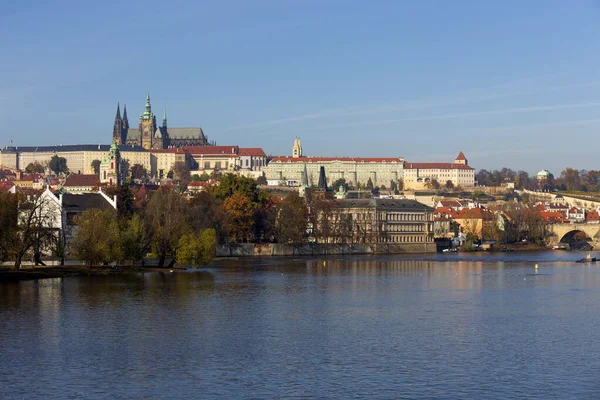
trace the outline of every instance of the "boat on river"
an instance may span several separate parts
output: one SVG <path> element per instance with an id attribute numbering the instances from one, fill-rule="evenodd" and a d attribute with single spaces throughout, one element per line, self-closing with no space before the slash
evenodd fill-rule
<path id="1" fill-rule="evenodd" d="M 575 262 L 580 263 L 594 263 L 598 260 L 597 259 L 596 257 L 591 257 L 591 254 L 589 254 L 584 258 L 580 259 Z"/>

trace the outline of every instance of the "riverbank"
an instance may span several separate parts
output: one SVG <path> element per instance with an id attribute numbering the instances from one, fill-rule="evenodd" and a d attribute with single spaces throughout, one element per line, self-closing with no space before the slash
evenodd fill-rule
<path id="1" fill-rule="evenodd" d="M 107 266 L 95 266 L 91 267 L 82 265 L 70 265 L 68 266 L 32 267 L 25 267 L 20 269 L 8 268 L 0 268 L 0 283 L 5 282 L 13 282 L 18 281 L 57 278 L 71 276 L 95 276 L 118 275 L 130 274 L 148 272 L 162 272 L 174 270 L 186 270 L 182 267 L 170 268 L 146 267 L 130 266 L 121 266 L 117 267 Z"/>

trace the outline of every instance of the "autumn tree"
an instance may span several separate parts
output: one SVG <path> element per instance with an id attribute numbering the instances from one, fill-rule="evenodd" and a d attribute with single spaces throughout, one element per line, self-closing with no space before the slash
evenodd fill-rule
<path id="1" fill-rule="evenodd" d="M 249 238 L 254 227 L 254 215 L 256 204 L 252 202 L 246 195 L 241 192 L 235 192 L 223 202 L 223 209 L 227 212 L 232 239 L 236 242 L 247 240 Z"/>
<path id="2" fill-rule="evenodd" d="M 182 194 L 174 190 L 167 187 L 163 187 L 156 192 L 152 196 L 146 207 L 145 214 L 145 219 L 148 232 L 151 238 L 150 244 L 152 251 L 158 258 L 158 266 L 163 267 L 167 257 L 173 257 L 172 265 L 176 255 L 177 245 L 181 236 L 189 231 L 189 227 L 186 220 L 186 215 L 188 210 L 186 201 Z"/>
<path id="3" fill-rule="evenodd" d="M 173 164 L 172 169 L 172 170 L 174 174 L 174 179 L 177 181 L 184 182 L 182 183 L 186 184 L 189 182 L 190 178 L 190 169 L 189 165 L 185 162 L 181 161 L 178 161 Z"/>
<path id="4" fill-rule="evenodd" d="M 450 189 L 454 188 L 454 182 L 453 184 L 452 180 L 447 180 L 445 184 L 445 188 Z"/>
<path id="5" fill-rule="evenodd" d="M 143 165 L 139 164 L 134 164 L 131 168 L 132 179 L 137 179 L 135 180 L 143 179 L 147 177 L 147 172 Z"/>
<path id="6" fill-rule="evenodd" d="M 97 159 L 96 159 L 92 161 L 90 165 L 93 169 L 95 175 L 100 175 L 100 169 L 101 161 Z"/>
<path id="7" fill-rule="evenodd" d="M 67 160 L 63 157 L 57 156 L 59 155 L 54 155 L 50 160 L 48 166 L 50 170 L 57 174 L 63 174 L 68 172 Z"/>
<path id="8" fill-rule="evenodd" d="M 282 243 L 289 243 L 296 244 L 303 243 L 306 239 L 307 223 L 308 211 L 303 199 L 299 197 L 298 193 L 292 192 L 284 200 L 281 205 L 277 223 L 277 238 Z"/>
<path id="9" fill-rule="evenodd" d="M 111 210 L 88 209 L 75 218 L 75 222 L 77 226 L 71 247 L 73 254 L 78 258 L 88 263 L 90 267 L 93 265 L 121 259 L 122 255 L 120 241 L 119 226 L 115 217 L 115 213 Z"/>

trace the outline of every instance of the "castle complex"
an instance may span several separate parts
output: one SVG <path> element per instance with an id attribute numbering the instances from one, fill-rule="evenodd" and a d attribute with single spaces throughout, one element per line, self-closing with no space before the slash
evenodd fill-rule
<path id="1" fill-rule="evenodd" d="M 148 150 L 155 149 L 164 149 L 172 147 L 197 146 L 205 146 L 209 145 L 207 138 L 200 127 L 184 128 L 168 128 L 167 123 L 167 114 L 165 108 L 161 127 L 157 125 L 156 117 L 151 108 L 150 98 L 149 93 L 146 98 L 145 110 L 140 116 L 138 128 L 130 128 L 125 104 L 123 114 L 121 118 L 120 105 L 118 105 L 113 128 L 113 141 L 118 145 L 126 145 L 139 146 Z"/>

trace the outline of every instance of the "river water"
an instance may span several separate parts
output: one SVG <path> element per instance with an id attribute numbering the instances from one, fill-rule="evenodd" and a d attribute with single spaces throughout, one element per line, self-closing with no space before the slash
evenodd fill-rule
<path id="1" fill-rule="evenodd" d="M 101 277 L 72 277 L 0 285 L 0 398 L 13 399 L 97 398 L 102 399 L 250 398 L 257 399 L 600 399 L 600 266 L 575 264 L 573 260 L 585 254 L 569 252 L 545 252 L 541 253 L 455 254 L 371 257 L 318 258 L 271 258 L 240 260 L 220 260 L 204 270 Z"/>

